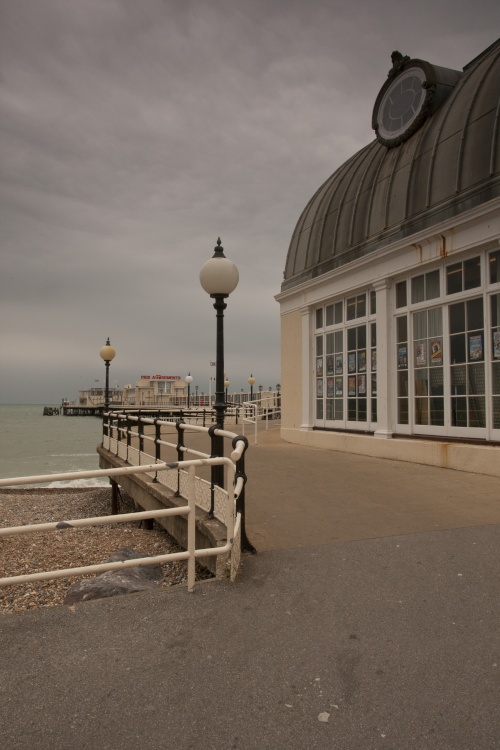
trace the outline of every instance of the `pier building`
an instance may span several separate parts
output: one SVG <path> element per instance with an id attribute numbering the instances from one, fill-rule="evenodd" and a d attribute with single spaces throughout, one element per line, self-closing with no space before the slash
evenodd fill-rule
<path id="1" fill-rule="evenodd" d="M 500 39 L 458 71 L 394 52 L 391 67 L 374 100 L 372 123 L 376 138 L 349 159 L 316 191 L 300 216 L 291 239 L 280 294 L 282 365 L 282 436 L 291 442 L 461 468 L 499 474 L 498 447 L 500 440 Z"/>

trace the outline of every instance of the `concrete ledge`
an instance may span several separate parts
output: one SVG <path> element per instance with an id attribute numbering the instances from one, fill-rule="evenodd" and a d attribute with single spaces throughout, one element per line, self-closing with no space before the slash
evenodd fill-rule
<path id="1" fill-rule="evenodd" d="M 160 483 L 154 483 L 151 478 L 145 474 L 135 475 L 130 474 L 119 477 L 115 480 L 132 499 L 141 510 L 156 510 L 166 508 L 178 507 L 186 505 L 185 499 L 174 497 L 169 489 Z M 227 540 L 227 529 L 219 520 L 209 518 L 208 514 L 197 507 L 196 512 L 196 548 L 210 548 L 224 546 Z M 187 549 L 187 519 L 181 515 L 156 519 L 158 523 L 168 531 L 184 549 Z M 229 553 L 197 558 L 197 562 L 204 566 L 218 578 L 225 578 L 229 563 Z M 98 446 L 99 466 L 103 469 L 130 467 L 126 462 L 101 446 Z"/>
<path id="2" fill-rule="evenodd" d="M 282 439 L 295 444 L 381 458 L 403 461 L 480 474 L 500 477 L 500 450 L 499 446 L 480 445 L 468 443 L 453 443 L 437 441 L 393 438 L 381 440 L 373 436 L 315 430 L 303 430 L 281 427 Z"/>

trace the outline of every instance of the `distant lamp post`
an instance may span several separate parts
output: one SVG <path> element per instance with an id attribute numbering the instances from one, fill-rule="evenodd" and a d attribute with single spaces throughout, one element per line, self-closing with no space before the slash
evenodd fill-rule
<path id="1" fill-rule="evenodd" d="M 228 390 L 231 384 L 228 378 L 224 381 L 225 393 L 225 402 L 227 405 L 228 401 Z"/>
<path id="2" fill-rule="evenodd" d="M 189 372 L 185 379 L 188 388 L 187 407 L 189 410 L 190 406 L 190 391 L 191 383 L 193 382 L 193 378 Z"/>
<path id="3" fill-rule="evenodd" d="M 100 357 L 104 360 L 105 364 L 105 382 L 104 405 L 104 410 L 106 413 L 109 409 L 109 370 L 110 362 L 115 358 L 116 352 L 114 348 L 110 343 L 109 336 L 105 345 L 100 350 Z"/>
<path id="4" fill-rule="evenodd" d="M 218 238 L 213 257 L 206 262 L 201 269 L 199 277 L 202 288 L 214 299 L 214 308 L 216 312 L 216 376 L 215 411 L 217 428 L 221 431 L 224 427 L 224 417 L 226 406 L 224 399 L 224 311 L 227 306 L 225 300 L 237 287 L 239 279 L 239 273 L 234 263 L 225 257 L 220 238 Z M 215 456 L 223 456 L 223 437 L 214 433 L 212 437 L 212 451 Z M 222 466 L 212 466 L 212 484 L 223 487 L 224 471 Z"/>
<path id="5" fill-rule="evenodd" d="M 253 386 L 255 382 L 255 379 L 252 374 L 251 374 L 249 378 L 248 377 L 248 382 L 250 386 L 250 401 L 253 401 Z"/>

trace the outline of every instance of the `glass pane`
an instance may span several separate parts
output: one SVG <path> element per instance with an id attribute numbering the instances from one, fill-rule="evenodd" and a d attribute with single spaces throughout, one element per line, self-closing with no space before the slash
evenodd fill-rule
<path id="1" fill-rule="evenodd" d="M 462 265 L 463 264 L 459 263 L 448 266 L 446 270 L 447 294 L 453 294 L 462 291 Z"/>
<path id="2" fill-rule="evenodd" d="M 327 333 L 325 339 L 326 337 L 326 354 L 330 354 L 334 352 L 334 334 L 332 333 Z"/>
<path id="3" fill-rule="evenodd" d="M 500 397 L 493 397 L 493 425 L 494 429 L 500 429 Z"/>
<path id="4" fill-rule="evenodd" d="M 464 288 L 465 290 L 477 287 L 481 285 L 480 261 L 480 257 L 478 256 L 464 262 L 463 276 L 464 278 Z"/>
<path id="5" fill-rule="evenodd" d="M 434 368 L 430 370 L 430 392 L 431 396 L 440 396 L 444 395 L 443 372 L 443 368 Z"/>
<path id="6" fill-rule="evenodd" d="M 343 349 L 343 331 L 338 331 L 336 332 L 335 333 L 335 352 L 338 353 L 342 353 Z"/>
<path id="7" fill-rule="evenodd" d="M 365 348 L 366 346 L 366 326 L 360 326 L 357 330 L 357 347 L 360 348 Z"/>
<path id="8" fill-rule="evenodd" d="M 322 420 L 323 418 L 323 401 L 321 400 L 317 400 L 316 403 L 316 419 Z"/>
<path id="9" fill-rule="evenodd" d="M 491 284 L 500 282 L 500 251 L 496 251 L 489 254 L 490 280 Z"/>
<path id="10" fill-rule="evenodd" d="M 323 310 L 324 309 L 320 308 L 316 310 L 316 328 L 322 328 L 323 326 Z"/>
<path id="11" fill-rule="evenodd" d="M 372 396 L 376 396 L 377 394 L 377 376 L 374 374 L 372 374 L 371 379 L 371 392 Z"/>
<path id="12" fill-rule="evenodd" d="M 483 306 L 483 298 L 476 298 L 478 299 L 471 300 L 467 302 L 467 330 L 483 329 L 484 325 Z"/>
<path id="13" fill-rule="evenodd" d="M 348 420 L 351 421 L 356 421 L 356 399 L 348 399 Z"/>
<path id="14" fill-rule="evenodd" d="M 408 424 L 408 399 L 398 399 L 398 424 Z"/>
<path id="15" fill-rule="evenodd" d="M 491 309 L 492 327 L 500 326 L 500 294 L 491 296 Z M 498 356 L 500 359 L 500 354 Z"/>
<path id="16" fill-rule="evenodd" d="M 411 300 L 413 304 L 418 303 L 424 301 L 425 297 L 425 275 L 421 275 L 411 279 Z"/>
<path id="17" fill-rule="evenodd" d="M 471 397 L 469 400 L 469 427 L 486 427 L 485 402 L 484 397 Z"/>
<path id="18" fill-rule="evenodd" d="M 456 364 L 461 363 L 466 361 L 466 343 L 465 334 L 458 334 L 450 337 L 450 356 L 451 364 Z"/>
<path id="19" fill-rule="evenodd" d="M 430 425 L 444 425 L 444 398 L 430 398 Z"/>
<path id="20" fill-rule="evenodd" d="M 356 315 L 356 298 L 352 297 L 354 298 L 351 298 L 347 299 L 346 306 L 347 320 L 351 320 L 355 319 Z"/>
<path id="21" fill-rule="evenodd" d="M 408 397 L 408 371 L 401 371 L 397 373 L 398 383 L 398 394 L 397 392 L 398 397 Z"/>
<path id="22" fill-rule="evenodd" d="M 372 397 L 371 406 L 371 421 L 373 422 L 377 422 L 377 400 L 373 398 Z"/>
<path id="23" fill-rule="evenodd" d="M 316 336 L 316 355 L 320 357 L 323 353 L 323 338 L 322 336 L 318 336 L 317 338 Z"/>
<path id="24" fill-rule="evenodd" d="M 453 396 L 466 395 L 467 391 L 466 378 L 466 368 L 465 364 L 460 366 L 451 368 L 451 393 Z"/>
<path id="25" fill-rule="evenodd" d="M 500 395 L 500 362 L 493 362 L 492 365 L 492 393 Z"/>
<path id="26" fill-rule="evenodd" d="M 376 346 L 376 325 L 377 324 L 373 323 L 371 325 L 371 346 L 374 347 Z"/>
<path id="27" fill-rule="evenodd" d="M 333 420 L 334 418 L 334 410 L 333 406 L 334 402 L 333 399 L 327 399 L 326 404 L 326 419 L 329 420 Z"/>
<path id="28" fill-rule="evenodd" d="M 405 307 L 407 304 L 407 284 L 405 280 L 396 284 L 396 308 Z"/>
<path id="29" fill-rule="evenodd" d="M 468 334 L 468 357 L 469 361 L 473 362 L 480 361 L 484 360 L 483 334 L 481 333 Z"/>
<path id="30" fill-rule="evenodd" d="M 429 423 L 428 404 L 428 398 L 415 398 L 415 421 L 417 425 L 426 425 Z"/>
<path id="31" fill-rule="evenodd" d="M 467 426 L 467 398 L 453 398 L 453 396 L 451 400 L 452 420 L 452 426 L 463 427 Z"/>
<path id="32" fill-rule="evenodd" d="M 364 293 L 363 295 L 359 295 L 357 298 L 357 317 L 362 317 L 366 315 L 366 296 Z"/>
<path id="33" fill-rule="evenodd" d="M 449 306 L 450 324 L 450 333 L 457 333 L 462 332 L 466 330 L 465 325 L 465 307 L 464 303 L 460 303 Z"/>
<path id="34" fill-rule="evenodd" d="M 352 350 L 356 349 L 356 329 L 352 328 L 347 330 L 347 346 L 348 350 Z"/>
<path id="35" fill-rule="evenodd" d="M 468 374 L 469 378 L 468 387 L 468 391 L 469 395 L 481 395 L 485 393 L 485 377 L 484 364 L 476 364 L 468 366 Z"/>
<path id="36" fill-rule="evenodd" d="M 428 335 L 433 337 L 442 335 L 442 308 L 435 308 L 428 311 Z"/>
<path id="37" fill-rule="evenodd" d="M 428 390 L 428 369 L 415 370 L 415 396 L 427 396 L 429 391 Z"/>
<path id="38" fill-rule="evenodd" d="M 364 398 L 358 400 L 358 421 L 366 421 L 367 419 L 367 400 L 368 399 Z"/>
<path id="39" fill-rule="evenodd" d="M 426 274 L 426 298 L 427 300 L 436 298 L 440 296 L 439 270 L 435 270 L 437 271 L 430 272 Z"/>
<path id="40" fill-rule="evenodd" d="M 333 318 L 334 320 L 333 311 L 333 305 L 328 305 L 326 308 L 326 326 L 330 326 L 333 325 Z"/>
<path id="41" fill-rule="evenodd" d="M 336 399 L 334 402 L 335 406 L 334 407 L 334 416 L 335 420 L 342 420 L 343 418 L 343 401 L 340 399 Z"/>
<path id="42" fill-rule="evenodd" d="M 408 339 L 408 335 L 407 316 L 397 318 L 397 342 L 406 342 Z"/>
<path id="43" fill-rule="evenodd" d="M 427 337 L 427 310 L 419 313 L 414 314 L 413 319 L 413 323 L 414 339 L 422 339 Z"/>
<path id="44" fill-rule="evenodd" d="M 343 318 L 342 312 L 343 312 L 343 302 L 339 302 L 335 304 L 334 316 L 334 320 L 335 324 L 338 324 L 342 322 Z"/>

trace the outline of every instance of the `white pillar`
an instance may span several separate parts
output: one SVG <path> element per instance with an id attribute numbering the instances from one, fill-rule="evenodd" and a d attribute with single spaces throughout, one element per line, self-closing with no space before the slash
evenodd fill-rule
<path id="1" fill-rule="evenodd" d="M 393 390 L 395 386 L 393 374 L 394 366 L 391 343 L 392 339 L 392 323 L 393 319 L 392 308 L 392 279 L 381 279 L 372 284 L 376 294 L 377 349 L 377 428 L 375 432 L 375 437 L 387 439 L 392 437 L 393 431 L 394 395 Z"/>
<path id="2" fill-rule="evenodd" d="M 311 430 L 313 426 L 313 420 L 314 392 L 312 385 L 312 348 L 314 344 L 314 338 L 312 335 L 312 326 L 313 312 L 311 307 L 306 307 L 301 309 L 302 356 L 301 370 L 302 374 L 302 420 L 300 430 Z"/>

